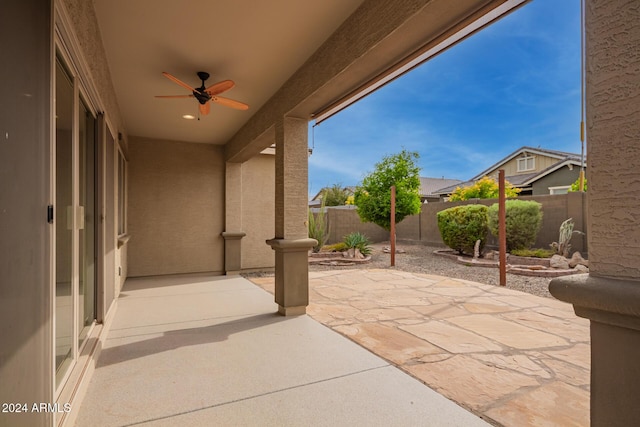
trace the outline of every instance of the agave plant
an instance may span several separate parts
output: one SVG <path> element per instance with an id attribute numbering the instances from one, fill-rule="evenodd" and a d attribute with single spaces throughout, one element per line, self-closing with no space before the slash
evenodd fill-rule
<path id="1" fill-rule="evenodd" d="M 354 248 L 359 250 L 361 254 L 366 255 L 364 256 L 370 255 L 372 251 L 371 247 L 371 243 L 365 235 L 359 232 L 354 232 L 344 236 L 343 241 L 344 243 L 349 249 Z"/>

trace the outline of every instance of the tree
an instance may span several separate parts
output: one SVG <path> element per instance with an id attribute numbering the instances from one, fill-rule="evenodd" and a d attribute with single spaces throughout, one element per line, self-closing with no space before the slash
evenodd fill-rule
<path id="1" fill-rule="evenodd" d="M 389 231 L 391 223 L 390 219 L 391 207 L 390 198 L 392 186 L 396 185 L 396 203 L 395 222 L 399 223 L 407 216 L 419 213 L 421 205 L 420 196 L 420 180 L 419 176 L 420 168 L 415 164 L 419 156 L 417 152 L 409 152 L 403 149 L 400 153 L 383 157 L 382 161 L 375 165 L 375 170 L 364 178 L 361 185 L 357 187 L 354 199 L 360 219 L 364 222 L 372 222 Z"/>
<path id="2" fill-rule="evenodd" d="M 334 184 L 333 186 L 322 189 L 322 199 L 324 202 L 325 206 L 340 206 L 345 205 L 350 194 L 349 190 L 343 187 L 339 184 Z"/>
<path id="3" fill-rule="evenodd" d="M 494 179 L 493 179 L 486 176 L 470 185 L 465 187 L 457 187 L 455 191 L 449 196 L 449 201 L 459 201 L 473 199 L 491 199 L 499 197 L 499 183 Z M 512 197 L 517 197 L 521 190 L 518 188 L 514 188 L 512 184 L 505 180 L 505 194 L 507 198 Z"/>
<path id="4" fill-rule="evenodd" d="M 569 192 L 579 192 L 580 190 L 580 182 L 579 184 L 580 179 L 578 178 L 571 186 L 568 191 Z M 584 192 L 587 192 L 587 180 L 588 179 L 584 178 Z"/>

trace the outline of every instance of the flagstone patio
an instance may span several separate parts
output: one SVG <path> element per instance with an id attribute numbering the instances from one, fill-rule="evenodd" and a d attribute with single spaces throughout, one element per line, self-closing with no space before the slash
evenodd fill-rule
<path id="1" fill-rule="evenodd" d="M 555 300 L 495 286 L 437 276 L 382 269 L 366 270 L 310 271 L 310 304 L 307 311 L 308 315 L 392 363 L 440 393 L 497 425 L 512 426 L 584 426 L 589 424 L 590 350 L 589 321 L 575 316 L 571 305 Z M 273 294 L 273 277 L 251 277 L 251 281 Z"/>

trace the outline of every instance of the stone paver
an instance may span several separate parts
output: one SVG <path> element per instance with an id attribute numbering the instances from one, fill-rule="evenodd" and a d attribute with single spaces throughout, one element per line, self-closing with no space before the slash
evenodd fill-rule
<path id="1" fill-rule="evenodd" d="M 398 366 L 440 393 L 497 425 L 512 426 L 583 426 L 589 424 L 589 386 L 590 352 L 589 321 L 577 317 L 569 304 L 508 289 L 457 279 L 385 269 L 310 272 L 310 303 L 307 312 L 310 316 Z M 257 284 L 273 294 L 273 277 L 251 278 Z"/>

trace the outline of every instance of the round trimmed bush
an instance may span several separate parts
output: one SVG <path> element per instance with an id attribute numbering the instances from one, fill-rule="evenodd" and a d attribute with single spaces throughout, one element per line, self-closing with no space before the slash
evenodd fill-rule
<path id="1" fill-rule="evenodd" d="M 541 227 L 543 214 L 541 208 L 541 204 L 535 201 L 515 200 L 507 200 L 505 204 L 506 210 L 506 237 L 507 251 L 531 248 L 535 243 L 539 231 Z M 494 236 L 498 237 L 498 204 L 496 203 L 489 207 L 488 212 L 488 225 L 491 232 Z"/>
<path id="2" fill-rule="evenodd" d="M 487 207 L 483 205 L 473 204 L 449 208 L 437 213 L 438 226 L 442 238 L 445 244 L 452 249 L 457 251 L 461 254 L 465 253 L 469 254 L 473 254 L 476 241 L 480 239 L 480 252 L 486 241 L 488 231 L 487 220 Z"/>

